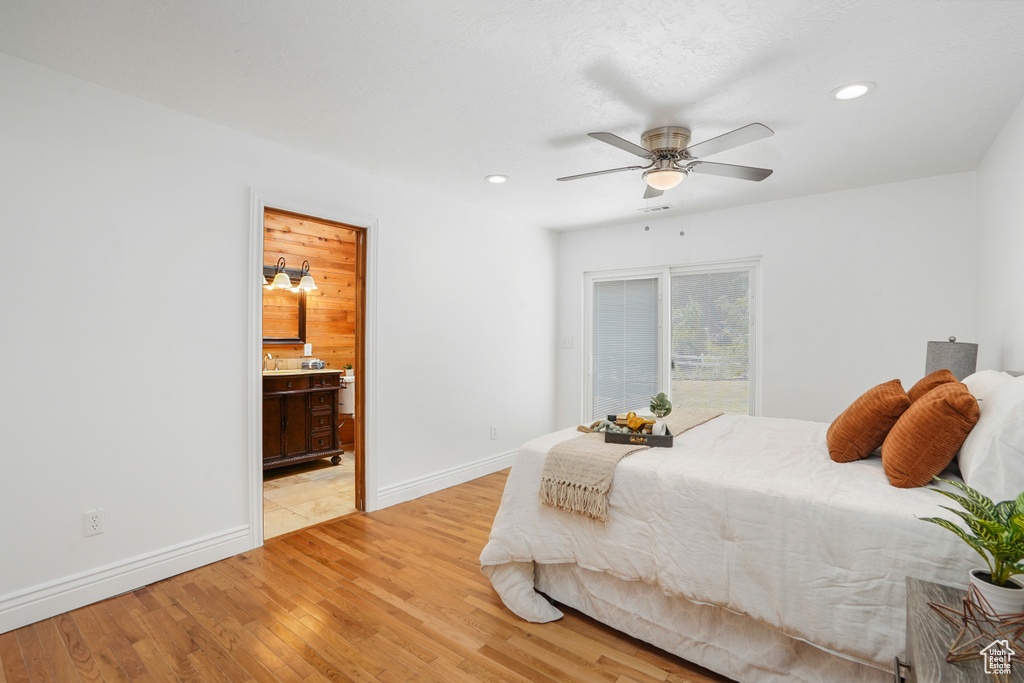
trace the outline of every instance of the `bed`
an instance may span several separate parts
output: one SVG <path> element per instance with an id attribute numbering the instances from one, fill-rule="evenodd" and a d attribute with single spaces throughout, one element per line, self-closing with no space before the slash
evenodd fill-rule
<path id="1" fill-rule="evenodd" d="M 626 457 L 615 470 L 607 524 L 542 505 L 537 498 L 545 454 L 555 444 L 579 435 L 571 429 L 549 434 L 522 445 L 517 454 L 480 564 L 508 608 L 526 620 L 545 623 L 562 615 L 544 596 L 737 681 L 892 681 L 892 659 L 904 650 L 905 576 L 963 587 L 968 570 L 979 563 L 972 550 L 947 531 L 915 517 L 950 516 L 938 506 L 945 500 L 928 488 L 898 489 L 890 486 L 878 457 L 842 464 L 830 461 L 825 441 L 828 424 L 787 419 L 723 415 L 677 436 L 673 448 L 655 448 Z"/>

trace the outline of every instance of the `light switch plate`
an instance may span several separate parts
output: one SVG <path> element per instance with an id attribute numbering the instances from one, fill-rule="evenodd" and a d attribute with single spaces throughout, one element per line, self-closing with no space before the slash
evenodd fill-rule
<path id="1" fill-rule="evenodd" d="M 307 357 L 311 357 L 312 355 L 312 345 L 311 343 L 308 343 L 304 344 L 304 356 Z"/>

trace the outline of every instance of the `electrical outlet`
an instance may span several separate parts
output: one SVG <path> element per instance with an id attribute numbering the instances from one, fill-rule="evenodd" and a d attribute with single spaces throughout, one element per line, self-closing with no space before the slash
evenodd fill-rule
<path id="1" fill-rule="evenodd" d="M 306 357 L 311 357 L 312 355 L 312 344 L 310 343 L 305 343 L 304 346 L 304 350 L 303 355 Z"/>
<path id="2" fill-rule="evenodd" d="M 84 536 L 91 536 L 104 533 L 105 529 L 105 511 L 102 509 L 95 509 L 84 513 Z"/>
<path id="3" fill-rule="evenodd" d="M 572 336 L 563 336 L 561 339 L 561 349 L 573 349 L 573 341 L 574 341 Z"/>
<path id="4" fill-rule="evenodd" d="M 497 426 L 493 425 L 491 425 L 490 430 L 490 439 L 493 440 L 497 440 L 498 436 L 498 430 Z"/>

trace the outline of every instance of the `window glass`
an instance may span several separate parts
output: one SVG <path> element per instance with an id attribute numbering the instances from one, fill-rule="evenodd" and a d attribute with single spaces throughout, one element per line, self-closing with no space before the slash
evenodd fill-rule
<path id="1" fill-rule="evenodd" d="M 600 281 L 594 282 L 593 301 L 593 391 L 592 414 L 594 420 L 612 414 L 648 409 L 651 397 L 658 393 L 659 356 L 658 295 L 658 277 Z"/>
<path id="2" fill-rule="evenodd" d="M 750 270 L 744 270 L 675 274 L 671 278 L 671 398 L 674 408 L 710 409 L 732 414 L 750 414 L 750 392 L 751 359 L 750 340 Z"/>

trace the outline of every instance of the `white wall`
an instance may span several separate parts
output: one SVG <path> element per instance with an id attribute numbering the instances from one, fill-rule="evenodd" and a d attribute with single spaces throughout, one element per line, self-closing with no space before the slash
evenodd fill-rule
<path id="1" fill-rule="evenodd" d="M 1007 369 L 1024 371 L 1024 164 L 1024 100 L 1021 101 L 988 151 L 977 169 L 978 281 L 977 304 L 978 311 L 979 363 L 980 369 Z"/>
<path id="2" fill-rule="evenodd" d="M 377 326 L 377 486 L 391 502 L 485 468 L 505 465 L 498 456 L 553 428 L 556 237 L 547 231 L 227 129 L 0 55 L 0 206 L 4 272 L 17 281 L 0 300 L 3 369 L 0 496 L 0 632 L 248 548 L 246 382 L 248 230 L 251 187 L 374 216 L 378 219 Z M 108 512 L 106 534 L 84 539 L 82 512 L 100 506 Z M 499 426 L 499 440 L 489 440 L 490 424 Z"/>
<path id="3" fill-rule="evenodd" d="M 560 251 L 559 336 L 575 336 L 574 349 L 558 351 L 558 425 L 563 428 L 581 420 L 582 292 L 583 272 L 657 265 L 677 265 L 762 256 L 762 415 L 830 421 L 869 386 L 898 377 L 907 389 L 924 374 L 926 342 L 955 335 L 962 341 L 974 341 L 975 252 L 974 174 L 963 173 L 659 220 L 641 220 L 629 225 L 585 230 L 562 234 Z M 730 182 L 708 178 L 695 178 L 685 182 Z"/>

